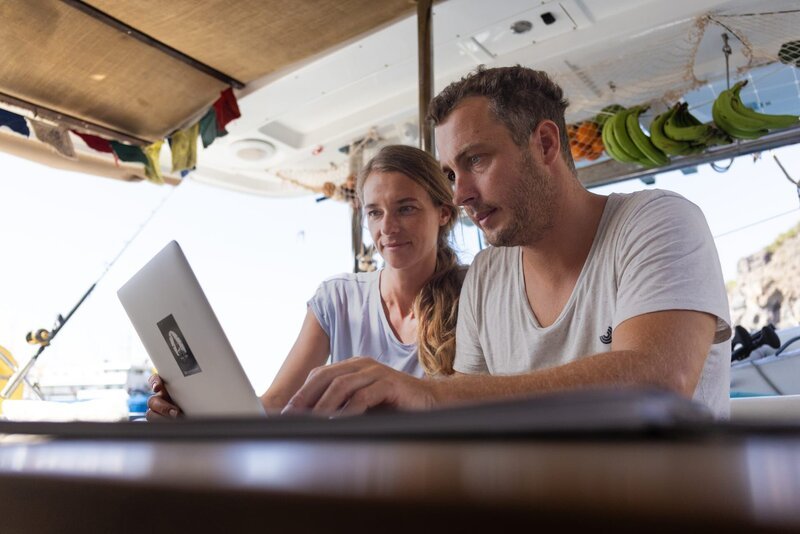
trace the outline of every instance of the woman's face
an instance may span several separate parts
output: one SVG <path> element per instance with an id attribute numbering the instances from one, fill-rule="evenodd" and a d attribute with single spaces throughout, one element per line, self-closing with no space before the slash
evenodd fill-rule
<path id="1" fill-rule="evenodd" d="M 445 206 L 436 207 L 431 198 L 424 188 L 402 173 L 396 172 L 372 172 L 365 181 L 363 190 L 364 216 L 371 236 L 379 252 L 390 268 L 401 269 L 418 265 L 426 261 L 435 261 L 439 229 L 449 221 L 449 212 Z"/>

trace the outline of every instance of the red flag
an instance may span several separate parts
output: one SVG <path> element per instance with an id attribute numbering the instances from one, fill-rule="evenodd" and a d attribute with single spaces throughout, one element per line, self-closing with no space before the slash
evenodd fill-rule
<path id="1" fill-rule="evenodd" d="M 114 153 L 109 141 L 94 135 L 79 132 L 74 130 L 69 130 L 74 134 L 78 136 L 91 148 L 97 151 L 107 153 Z"/>
<path id="2" fill-rule="evenodd" d="M 218 130 L 224 130 L 226 124 L 241 116 L 236 99 L 231 88 L 228 88 L 222 92 L 221 91 L 220 97 L 213 105 L 215 111 Z"/>
<path id="3" fill-rule="evenodd" d="M 111 153 L 114 157 L 116 166 L 119 166 L 119 160 L 118 155 L 114 151 L 108 139 L 107 140 L 91 134 L 82 133 L 74 130 L 69 130 L 74 134 L 81 138 L 89 147 L 97 151 L 105 153 Z"/>

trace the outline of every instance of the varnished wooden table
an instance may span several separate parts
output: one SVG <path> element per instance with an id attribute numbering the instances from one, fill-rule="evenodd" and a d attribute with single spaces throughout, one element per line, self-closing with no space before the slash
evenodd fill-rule
<path id="1" fill-rule="evenodd" d="M 112 438 L 104 438 L 96 426 L 77 426 L 52 438 L 27 430 L 6 436 L 0 445 L 0 533 L 122 532 L 475 532 L 607 530 L 634 532 L 800 531 L 800 430 L 767 428 L 746 429 L 721 425 L 599 430 L 583 432 L 475 433 L 440 435 L 387 434 L 378 423 L 374 437 L 356 432 L 290 437 L 296 430 L 263 435 L 253 430 L 264 422 L 192 423 L 172 432 L 167 426 L 130 424 Z"/>

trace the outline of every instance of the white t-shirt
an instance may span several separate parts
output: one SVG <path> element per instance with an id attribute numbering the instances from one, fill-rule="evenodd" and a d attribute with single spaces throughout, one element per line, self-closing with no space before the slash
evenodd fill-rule
<path id="1" fill-rule="evenodd" d="M 366 273 L 345 273 L 326 280 L 321 284 L 308 304 L 323 329 L 330 338 L 331 362 L 343 361 L 353 356 L 368 356 L 397 370 L 419 377 L 424 376 L 424 371 L 419 363 L 416 343 L 404 344 L 396 336 L 392 330 L 383 308 L 379 287 L 380 271 Z"/>
<path id="2" fill-rule="evenodd" d="M 540 327 L 527 300 L 521 263 L 522 255 L 519 247 L 490 247 L 477 255 L 466 277 L 461 295 L 457 328 L 455 370 L 462 373 L 517 374 L 562 365 L 582 357 L 610 350 L 613 330 L 627 319 L 647 313 L 666 310 L 691 310 L 709 313 L 717 317 L 715 338 L 694 395 L 695 400 L 707 405 L 718 418 L 729 416 L 730 324 L 728 303 L 717 252 L 704 216 L 698 207 L 679 195 L 668 191 L 650 190 L 631 194 L 613 194 L 609 196 L 591 249 L 571 295 L 556 321 L 548 327 Z"/>

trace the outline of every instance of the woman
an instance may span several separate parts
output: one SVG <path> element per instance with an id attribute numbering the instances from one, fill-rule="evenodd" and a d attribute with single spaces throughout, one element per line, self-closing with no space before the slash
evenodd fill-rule
<path id="1" fill-rule="evenodd" d="M 451 375 L 455 348 L 455 329 L 459 293 L 464 272 L 447 240 L 457 218 L 457 209 L 453 203 L 451 185 L 432 156 L 418 149 L 400 145 L 386 146 L 367 163 L 358 176 L 357 191 L 367 225 L 377 250 L 385 260 L 385 268 L 376 272 L 339 275 L 323 282 L 309 303 L 306 317 L 297 339 L 272 384 L 261 399 L 267 413 L 278 413 L 297 391 L 314 368 L 324 365 L 330 354 L 332 363 L 356 356 L 369 356 L 395 369 L 419 376 Z M 177 416 L 180 410 L 170 399 L 162 380 L 155 374 L 150 382 L 156 394 L 148 401 L 148 419 Z"/>

